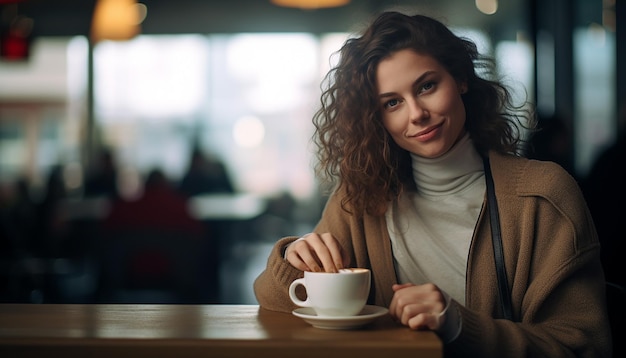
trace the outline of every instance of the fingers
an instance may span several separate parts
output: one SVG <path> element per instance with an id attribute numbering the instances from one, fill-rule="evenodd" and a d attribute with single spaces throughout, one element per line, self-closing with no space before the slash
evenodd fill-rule
<path id="1" fill-rule="evenodd" d="M 440 318 L 441 314 L 437 313 L 421 313 L 409 319 L 407 323 L 402 323 L 414 330 L 428 329 L 434 331 L 440 329 Z"/>
<path id="2" fill-rule="evenodd" d="M 392 288 L 394 292 L 395 292 L 403 288 L 410 287 L 410 286 L 414 286 L 414 284 L 408 283 L 404 284 L 396 284 L 392 285 Z"/>
<path id="3" fill-rule="evenodd" d="M 302 240 L 298 240 L 294 242 L 287 248 L 286 257 L 289 263 L 296 268 L 302 271 L 309 271 L 316 272 L 320 271 L 319 264 L 315 258 L 311 254 L 308 244 Z"/>
<path id="4" fill-rule="evenodd" d="M 394 295 L 394 296 L 390 305 L 389 310 L 392 316 L 395 317 L 399 317 L 401 314 L 402 307 L 401 309 L 402 304 L 399 304 L 398 301 L 400 300 L 399 296 Z M 392 285 L 392 289 L 395 293 L 396 292 L 404 288 L 410 287 L 415 285 L 409 283 L 405 283 L 407 284 L 396 284 Z"/>
<path id="5" fill-rule="evenodd" d="M 406 306 L 399 318 L 399 321 L 410 328 L 416 330 L 424 329 L 437 330 L 440 326 L 440 321 L 441 311 L 437 311 L 436 305 L 428 304 L 414 304 Z"/>
<path id="6" fill-rule="evenodd" d="M 407 284 L 401 285 L 393 285 L 394 294 L 389 309 L 390 313 L 393 317 L 404 325 L 416 330 L 421 329 L 425 329 L 438 330 L 441 324 L 441 312 L 444 311 L 446 304 L 444 296 L 437 286 L 430 284 L 419 285 Z"/>
<path id="7" fill-rule="evenodd" d="M 321 260 L 325 271 L 328 272 L 337 272 L 344 267 L 344 262 L 343 257 L 348 255 L 343 255 L 343 250 L 338 241 L 329 233 L 325 233 L 321 235 L 324 245 L 320 247 L 320 251 L 316 250 L 316 252 Z M 318 254 L 321 252 L 325 253 L 322 255 Z"/>
<path id="8" fill-rule="evenodd" d="M 394 292 L 394 297 L 392 299 L 389 309 L 390 313 L 393 317 L 398 318 L 402 315 L 402 311 L 405 305 L 412 302 L 415 299 L 410 297 L 408 291 L 403 291 L 395 295 L 395 293 L 402 290 L 406 288 L 416 286 L 411 283 L 407 283 L 403 284 L 395 284 L 391 286 Z"/>
<path id="9" fill-rule="evenodd" d="M 328 272 L 337 272 L 346 265 L 347 259 L 339 242 L 329 233 L 325 233 L 320 235 L 313 233 L 306 235 L 301 239 L 294 242 L 288 247 L 286 257 L 289 262 L 295 267 L 303 271 L 308 271 L 319 272 L 323 271 Z"/>

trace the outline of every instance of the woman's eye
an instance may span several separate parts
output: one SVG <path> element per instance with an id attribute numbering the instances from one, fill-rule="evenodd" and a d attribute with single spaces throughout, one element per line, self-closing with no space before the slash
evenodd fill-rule
<path id="1" fill-rule="evenodd" d="M 399 103 L 400 102 L 396 99 L 393 99 L 386 102 L 385 101 L 384 108 L 389 109 L 394 107 L 398 105 Z"/>
<path id="2" fill-rule="evenodd" d="M 420 93 L 428 91 L 435 87 L 435 83 L 433 82 L 426 82 L 420 89 Z"/>

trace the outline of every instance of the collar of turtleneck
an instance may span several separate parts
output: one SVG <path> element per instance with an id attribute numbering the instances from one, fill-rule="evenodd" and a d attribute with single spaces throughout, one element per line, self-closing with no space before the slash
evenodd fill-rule
<path id="1" fill-rule="evenodd" d="M 411 154 L 413 171 L 413 177 L 419 193 L 424 196 L 431 196 L 435 197 L 444 196 L 455 194 L 464 190 L 477 180 L 482 178 L 484 174 L 483 162 L 481 157 L 475 148 L 467 132 L 448 152 L 441 156 L 436 158 L 426 158 Z"/>

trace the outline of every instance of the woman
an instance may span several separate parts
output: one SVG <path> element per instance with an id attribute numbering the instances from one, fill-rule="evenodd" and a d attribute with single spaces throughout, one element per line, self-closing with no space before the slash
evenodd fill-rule
<path id="1" fill-rule="evenodd" d="M 288 312 L 295 308 L 286 292 L 289 284 L 306 270 L 334 272 L 343 267 L 369 267 L 372 271 L 372 288 L 369 303 L 389 308 L 391 316 L 411 329 L 431 329 L 443 339 L 445 356 L 496 357 L 605 357 L 610 356 L 610 335 L 604 297 L 604 281 L 596 232 L 576 182 L 559 166 L 550 162 L 532 161 L 521 157 L 523 109 L 513 106 L 509 92 L 501 83 L 478 76 L 477 71 L 489 76 L 490 62 L 480 57 L 473 42 L 457 37 L 441 23 L 429 17 L 388 12 L 380 15 L 360 37 L 349 39 L 341 49 L 339 64 L 327 75 L 329 85 L 322 95 L 322 106 L 314 118 L 320 172 L 326 178 L 339 180 L 313 233 L 304 236 L 283 238 L 276 243 L 266 268 L 253 284 L 257 298 L 262 308 Z M 508 292 L 511 298 L 511 319 L 504 319 L 498 288 L 485 182 L 488 167 L 495 183 Z"/>

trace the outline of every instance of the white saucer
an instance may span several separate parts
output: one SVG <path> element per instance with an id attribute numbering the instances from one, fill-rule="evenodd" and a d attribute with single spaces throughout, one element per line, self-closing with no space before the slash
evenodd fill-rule
<path id="1" fill-rule="evenodd" d="M 325 329 L 343 330 L 356 328 L 371 322 L 380 317 L 388 313 L 388 309 L 386 308 L 372 305 L 366 305 L 358 315 L 352 316 L 330 317 L 318 317 L 312 308 L 306 307 L 299 308 L 292 311 L 293 315 L 301 318 L 315 327 Z"/>

